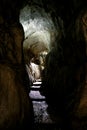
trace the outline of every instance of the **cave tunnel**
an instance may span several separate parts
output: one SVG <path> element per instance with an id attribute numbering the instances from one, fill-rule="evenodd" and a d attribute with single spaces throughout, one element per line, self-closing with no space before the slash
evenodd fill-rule
<path id="1" fill-rule="evenodd" d="M 87 130 L 87 67 L 87 1 L 77 0 L 66 1 L 62 0 L 31 0 L 0 0 L 0 96 L 1 94 L 0 103 L 0 129 L 3 130 L 27 129 L 34 130 L 49 130 L 47 129 L 56 130 Z"/>

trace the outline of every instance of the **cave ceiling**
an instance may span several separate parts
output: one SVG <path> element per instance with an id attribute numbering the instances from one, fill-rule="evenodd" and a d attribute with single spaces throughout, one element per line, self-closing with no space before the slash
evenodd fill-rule
<path id="1" fill-rule="evenodd" d="M 64 0 L 59 1 L 55 0 L 54 1 L 50 0 L 26 0 L 23 8 L 21 9 L 20 14 L 20 20 L 24 28 L 25 34 L 24 48 L 31 48 L 34 52 L 35 54 L 40 52 L 41 51 L 47 50 L 49 51 L 52 47 L 55 42 L 56 37 L 57 37 L 60 32 L 59 27 L 59 23 L 62 29 L 63 25 L 62 21 L 64 21 L 65 25 L 67 26 L 71 20 L 73 16 L 75 11 L 78 12 L 79 8 L 82 8 L 80 7 L 84 6 L 85 0 L 84 2 L 81 0 L 68 0 L 64 1 Z M 37 50 L 39 51 L 36 51 Z"/>
<path id="2" fill-rule="evenodd" d="M 50 44 L 53 45 L 53 41 L 54 43 L 57 35 L 58 35 L 59 23 L 61 27 L 62 25 L 62 20 L 66 26 L 67 28 L 67 26 L 70 22 L 73 16 L 74 15 L 82 8 L 86 6 L 87 4 L 86 0 L 82 1 L 84 0 L 0 0 L 0 13 L 4 12 L 4 16 L 6 14 L 8 18 L 9 13 L 10 14 L 14 16 L 11 18 L 15 17 L 15 15 L 19 10 L 20 14 L 20 21 L 22 24 L 24 28 L 25 36 L 24 46 L 26 49 L 26 47 L 30 48 L 30 46 L 33 47 L 33 50 L 39 50 L 38 51 L 37 53 L 44 50 L 48 50 L 48 52 L 50 48 Z M 34 44 L 35 42 L 35 46 Z M 35 48 L 36 46 L 36 49 Z"/>

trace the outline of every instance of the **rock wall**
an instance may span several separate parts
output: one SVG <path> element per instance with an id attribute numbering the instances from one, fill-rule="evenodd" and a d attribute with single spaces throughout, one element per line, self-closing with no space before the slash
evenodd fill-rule
<path id="1" fill-rule="evenodd" d="M 16 4 L 13 0 L 13 4 L 10 5 L 10 1 L 2 1 L 1 1 L 0 8 L 0 129 L 11 129 L 13 130 L 22 128 L 24 129 L 28 129 L 26 128 L 32 129 L 33 123 L 33 108 L 31 100 L 29 96 L 29 91 L 30 83 L 25 66 L 23 54 L 23 48 L 24 32 L 23 28 L 19 21 L 19 6 L 16 6 Z M 7 6 L 6 3 L 6 2 L 7 2 Z M 14 8 L 9 8 L 12 7 Z"/>
<path id="2" fill-rule="evenodd" d="M 65 128 L 68 129 L 73 129 L 71 128 L 85 130 L 87 123 L 86 116 L 87 118 L 86 111 L 86 95 L 85 97 L 86 91 L 86 79 L 85 79 L 87 74 L 85 73 L 86 71 L 86 35 L 87 35 L 85 31 L 86 29 L 86 23 L 84 24 L 83 20 L 86 15 L 86 11 L 83 7 L 82 11 L 80 11 L 76 17 L 73 17 L 73 20 L 72 20 L 67 28 L 67 32 L 65 28 L 65 37 L 62 33 L 60 40 L 57 41 L 56 46 L 48 54 L 46 58 L 45 68 L 43 72 L 42 79 L 42 88 L 41 93 L 46 96 L 47 101 L 49 105 L 48 108 L 49 114 L 51 108 L 54 112 L 56 116 L 57 115 L 61 121 L 60 126 Z M 79 121 L 80 119 L 80 124 L 78 123 Z M 84 122 L 84 118 L 85 116 L 85 120 Z M 84 123 L 84 127 L 83 129 L 83 125 Z M 72 125 L 73 123 L 73 127 Z"/>

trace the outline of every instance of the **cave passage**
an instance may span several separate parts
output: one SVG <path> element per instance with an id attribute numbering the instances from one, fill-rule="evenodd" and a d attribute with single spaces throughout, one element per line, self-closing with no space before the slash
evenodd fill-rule
<path id="1" fill-rule="evenodd" d="M 35 80 L 41 79 L 41 74 L 44 68 L 44 64 L 46 55 L 48 54 L 55 45 L 56 36 L 58 35 L 57 27 L 55 27 L 54 23 L 51 18 L 50 13 L 46 13 L 44 9 L 39 7 L 40 6 L 30 6 L 28 5 L 21 9 L 20 14 L 20 21 L 23 26 L 24 30 L 25 38 L 23 44 L 24 57 L 25 63 L 29 72 L 30 71 L 31 74 L 27 73 L 30 75 L 31 81 L 32 79 L 34 83 Z"/>

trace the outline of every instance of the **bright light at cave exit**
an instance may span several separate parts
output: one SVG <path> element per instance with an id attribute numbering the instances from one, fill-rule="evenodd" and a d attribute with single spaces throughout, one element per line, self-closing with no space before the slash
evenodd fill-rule
<path id="1" fill-rule="evenodd" d="M 42 9 L 34 7 L 29 7 L 28 5 L 26 6 L 21 10 L 20 15 L 20 21 L 23 26 L 25 34 L 25 39 L 28 38 L 30 39 L 30 44 L 33 44 L 35 40 L 39 42 L 43 41 L 42 42 L 47 45 L 48 50 L 50 49 L 50 45 L 52 41 L 53 43 L 55 39 L 55 35 L 54 34 L 56 31 L 53 21 L 51 19 L 50 14 L 48 14 Z"/>

